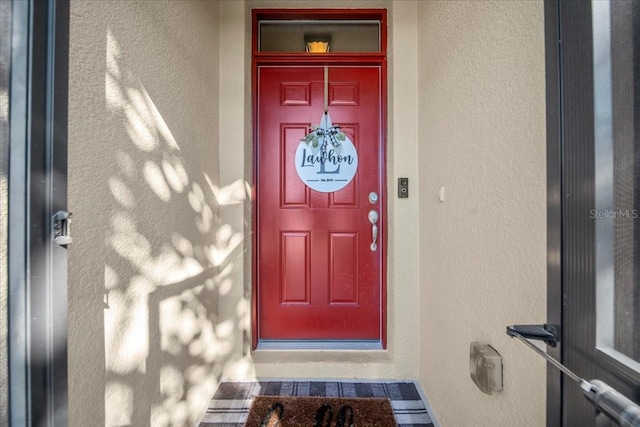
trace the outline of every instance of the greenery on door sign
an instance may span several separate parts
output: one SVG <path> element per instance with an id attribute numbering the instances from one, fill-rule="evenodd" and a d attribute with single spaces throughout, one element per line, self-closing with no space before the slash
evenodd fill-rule
<path id="1" fill-rule="evenodd" d="M 331 126 L 330 120 L 326 117 L 327 113 L 326 112 L 320 125 L 316 125 L 312 126 L 312 132 L 306 135 L 301 141 L 305 142 L 315 156 L 321 149 L 325 153 L 330 143 L 336 154 L 340 154 L 342 149 L 342 142 L 346 140 L 346 135 L 341 131 L 339 126 Z M 325 124 L 326 127 L 321 126 Z M 326 126 L 328 123 L 330 126 Z"/>

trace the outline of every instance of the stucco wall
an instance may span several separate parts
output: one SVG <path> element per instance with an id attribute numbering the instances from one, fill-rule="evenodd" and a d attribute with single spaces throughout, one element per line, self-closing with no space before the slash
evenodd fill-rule
<path id="1" fill-rule="evenodd" d="M 71 5 L 69 202 L 74 215 L 74 243 L 69 250 L 69 343 L 70 425 L 188 425 L 201 416 L 219 378 L 293 377 L 419 378 L 443 426 L 490 425 L 543 425 L 545 400 L 544 363 L 521 344 L 505 337 L 505 325 L 545 321 L 545 155 L 543 22 L 541 2 L 466 2 L 387 0 L 305 2 L 288 0 L 111 2 L 74 0 Z M 251 190 L 252 174 L 250 17 L 252 7 L 377 7 L 389 9 L 389 50 L 387 163 L 388 219 L 388 350 L 371 352 L 251 352 Z M 469 379 L 468 346 L 475 339 L 494 344 L 505 360 L 505 392 L 491 397 L 481 393 Z M 410 199 L 399 200 L 395 196 L 397 177 L 410 178 Z M 447 201 L 439 203 L 436 196 L 441 185 L 447 188 Z"/>
<path id="2" fill-rule="evenodd" d="M 81 1 L 71 1 L 69 107 L 69 206 L 74 215 L 72 230 L 75 243 L 69 247 L 69 426 L 111 425 L 191 425 L 201 416 L 216 385 L 228 352 L 226 324 L 218 322 L 218 288 L 224 274 L 216 275 L 225 260 L 228 229 L 221 221 L 218 147 L 219 127 L 219 2 L 189 1 L 172 2 L 160 1 Z"/>
<path id="3" fill-rule="evenodd" d="M 421 199 L 420 237 L 421 291 L 420 379 L 442 426 L 545 426 L 545 364 L 541 358 L 521 343 L 506 336 L 505 327 L 513 323 L 544 323 L 546 316 L 546 218 L 544 32 L 543 2 L 480 1 L 418 1 L 419 115 L 419 148 Z M 469 377 L 469 343 L 475 339 L 490 344 L 504 357 L 504 392 L 489 396 L 479 391 Z M 445 202 L 437 200 L 440 186 L 446 187 Z"/>

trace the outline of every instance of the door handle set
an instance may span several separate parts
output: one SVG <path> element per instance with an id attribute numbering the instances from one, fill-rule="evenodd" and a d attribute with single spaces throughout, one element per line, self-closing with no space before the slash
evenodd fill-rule
<path id="1" fill-rule="evenodd" d="M 370 210 L 368 214 L 368 218 L 370 222 L 372 225 L 372 242 L 370 246 L 370 250 L 373 252 L 377 250 L 377 246 L 378 230 L 377 222 L 379 218 L 378 212 L 374 210 Z"/>

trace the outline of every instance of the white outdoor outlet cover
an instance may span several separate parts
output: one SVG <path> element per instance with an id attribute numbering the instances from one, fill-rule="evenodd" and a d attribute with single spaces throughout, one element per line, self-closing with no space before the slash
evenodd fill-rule
<path id="1" fill-rule="evenodd" d="M 495 349 L 488 345 L 476 341 L 471 343 L 470 348 L 470 374 L 472 379 L 481 391 L 487 394 L 492 394 L 495 392 L 502 391 L 503 387 L 502 364 L 502 359 Z"/>

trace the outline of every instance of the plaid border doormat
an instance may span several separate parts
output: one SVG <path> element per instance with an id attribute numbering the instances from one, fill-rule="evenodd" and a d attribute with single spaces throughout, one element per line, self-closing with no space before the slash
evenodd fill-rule
<path id="1" fill-rule="evenodd" d="M 292 381 L 261 381 L 257 382 L 222 382 L 213 397 L 207 410 L 201 421 L 200 427 L 231 427 L 242 426 L 246 420 L 253 397 L 261 395 L 351 397 L 381 397 L 390 399 L 398 425 L 402 427 L 434 427 L 426 405 L 422 400 L 414 383 L 408 382 L 375 383 L 351 382 Z"/>

